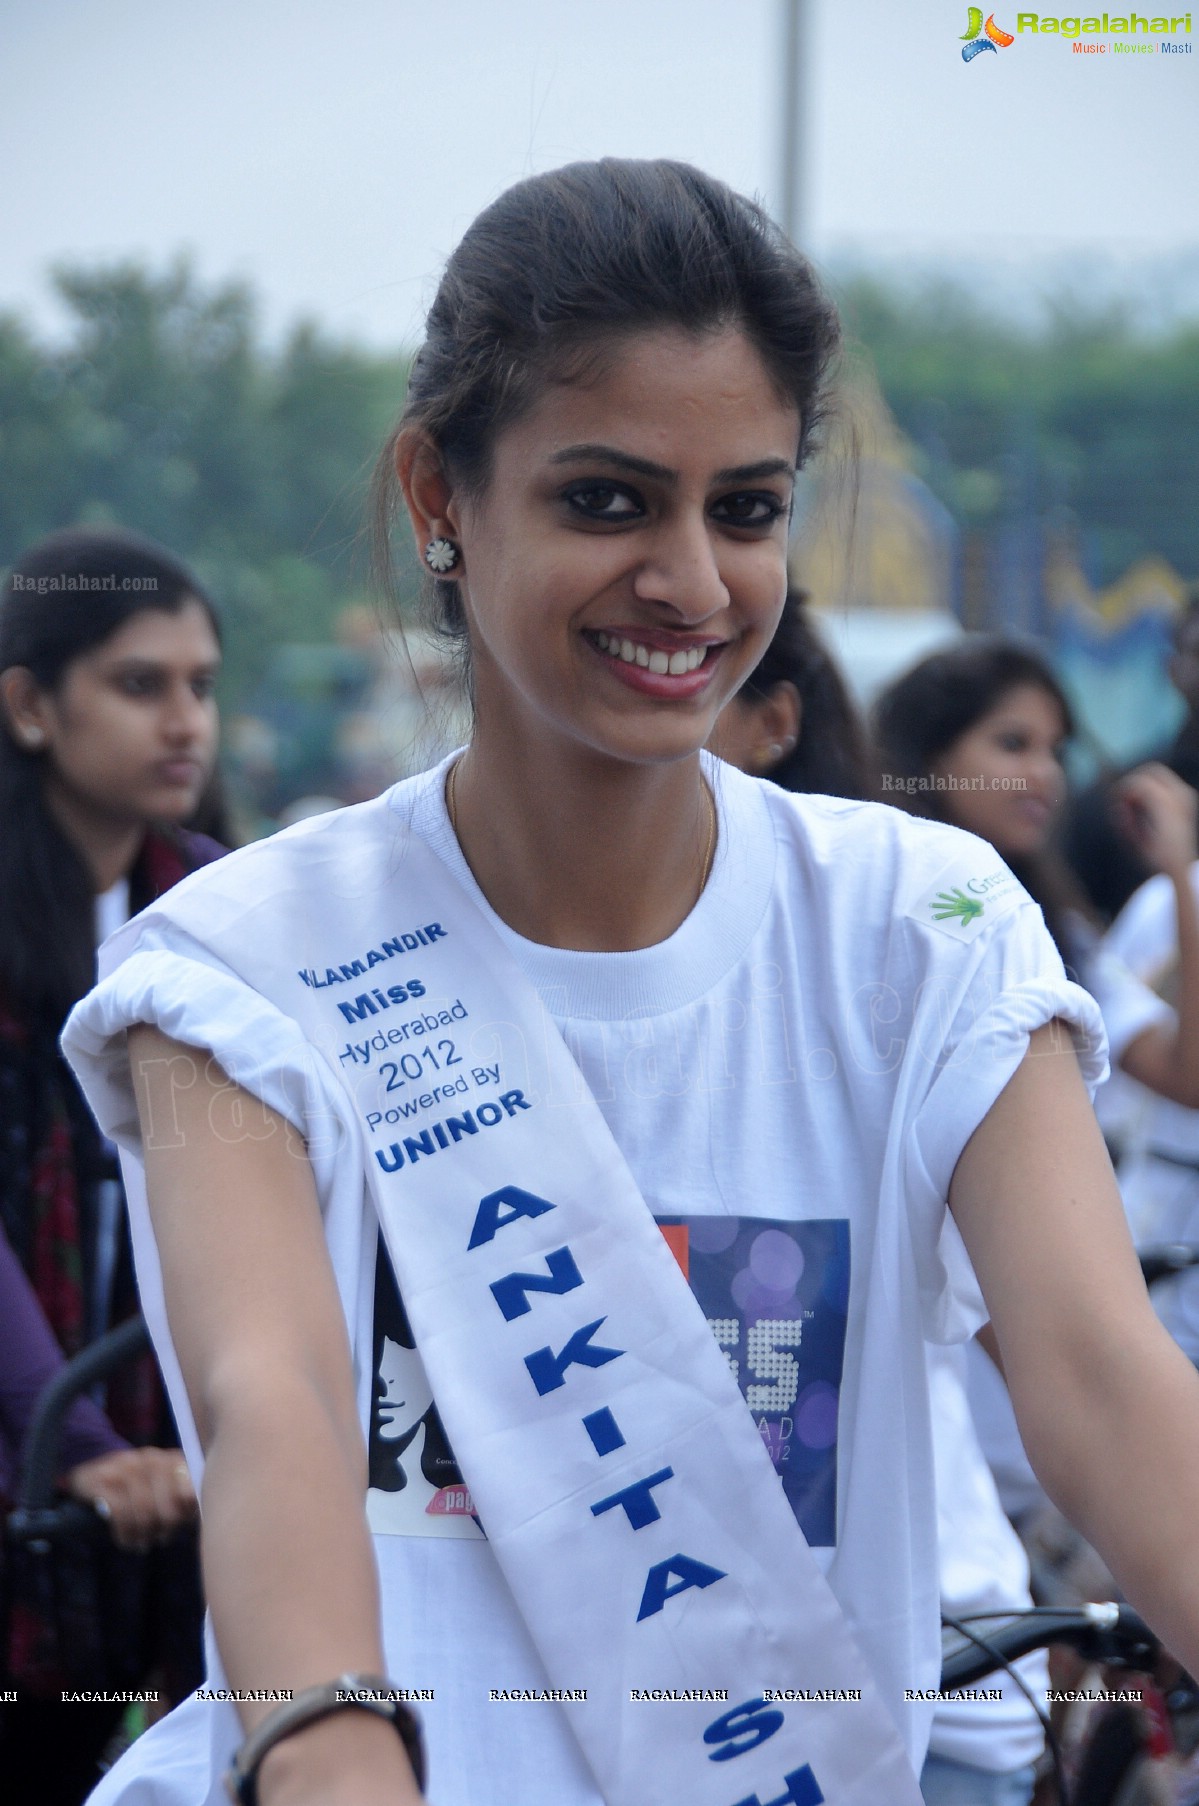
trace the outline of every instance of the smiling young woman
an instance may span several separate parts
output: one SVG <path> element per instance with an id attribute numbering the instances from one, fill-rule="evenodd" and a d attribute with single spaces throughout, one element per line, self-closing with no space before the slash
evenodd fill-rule
<path id="1" fill-rule="evenodd" d="M 247 1737 L 230 1785 L 267 1806 L 393 1806 L 422 1797 L 411 1723 L 384 1723 L 401 1691 L 420 1696 L 439 1806 L 625 1806 L 683 1797 L 699 1806 L 914 1806 L 940 1656 L 924 1333 L 962 1334 L 978 1316 L 964 1238 L 991 1306 L 1029 1436 L 1047 1475 L 1169 1634 L 1199 1660 L 1199 1587 L 1183 1585 L 1199 1488 L 1199 1383 L 1147 1310 L 1064 1020 L 1094 1078 L 1102 1040 L 1092 1002 L 1067 981 L 1035 909 L 966 835 L 871 805 L 783 794 L 701 754 L 721 707 L 757 666 L 782 610 L 791 486 L 819 420 L 837 329 L 808 267 L 754 205 L 683 164 L 602 161 L 531 178 L 484 212 L 449 261 L 376 486 L 383 570 L 392 520 L 406 512 L 430 570 L 435 621 L 467 654 L 476 714 L 470 747 L 383 797 L 247 849 L 129 928 L 68 1036 L 99 1113 L 125 1138 L 149 1298 L 203 1485 L 216 1684 L 235 1691 Z M 153 1730 L 107 1780 L 96 1801 L 212 1806 L 240 1732 L 233 1706 L 195 1702 Z M 429 1380 L 417 1485 L 397 1485 L 389 1347 L 415 1347 Z M 941 900 L 979 882 L 987 901 L 945 921 Z M 1112 1497 L 1107 1452 L 1118 1437 L 1138 1445 Z M 280 1711 L 254 1689 L 304 1691 Z"/>

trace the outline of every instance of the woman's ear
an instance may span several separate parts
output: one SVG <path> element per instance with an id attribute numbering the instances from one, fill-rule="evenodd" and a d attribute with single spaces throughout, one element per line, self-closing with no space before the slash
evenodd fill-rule
<path id="1" fill-rule="evenodd" d="M 767 775 L 789 755 L 798 743 L 802 724 L 802 700 L 797 686 L 788 680 L 779 680 L 757 707 L 758 740 L 754 768 L 760 775 Z"/>
<path id="2" fill-rule="evenodd" d="M 460 545 L 461 523 L 451 484 L 438 450 L 428 435 L 414 428 L 399 433 L 394 450 L 395 470 L 411 521 L 418 551 L 422 552 L 431 540 L 442 537 Z"/>
<path id="3" fill-rule="evenodd" d="M 0 673 L 0 720 L 18 745 L 32 753 L 44 748 L 47 738 L 47 725 L 44 693 L 29 669 L 22 666 L 12 666 Z"/>

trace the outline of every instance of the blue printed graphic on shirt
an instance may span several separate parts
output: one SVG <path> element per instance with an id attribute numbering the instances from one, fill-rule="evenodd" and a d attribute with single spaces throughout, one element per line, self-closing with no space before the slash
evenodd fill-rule
<path id="1" fill-rule="evenodd" d="M 838 1407 L 843 1364 L 850 1275 L 849 1223 L 844 1218 L 789 1222 L 767 1219 L 704 1216 L 658 1220 L 731 1367 L 773 1461 L 798 1522 L 810 1547 L 835 1546 L 836 1532 Z"/>

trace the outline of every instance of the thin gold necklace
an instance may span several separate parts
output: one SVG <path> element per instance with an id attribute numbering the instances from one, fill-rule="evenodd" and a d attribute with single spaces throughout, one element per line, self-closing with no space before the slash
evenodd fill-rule
<path id="1" fill-rule="evenodd" d="M 702 896 L 710 876 L 714 859 L 717 830 L 717 813 L 712 792 L 707 782 L 701 780 L 703 793 L 708 806 L 708 830 L 699 886 L 698 896 Z M 448 817 L 454 836 L 458 839 L 456 808 L 456 783 L 459 767 L 465 755 L 461 755 L 452 765 L 447 778 L 445 794 Z"/>

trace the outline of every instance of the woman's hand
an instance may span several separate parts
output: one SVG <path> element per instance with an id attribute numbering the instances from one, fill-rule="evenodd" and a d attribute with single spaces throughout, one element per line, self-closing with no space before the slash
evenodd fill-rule
<path id="1" fill-rule="evenodd" d="M 1118 825 L 1137 850 L 1155 870 L 1171 875 L 1186 871 L 1197 858 L 1196 822 L 1199 794 L 1163 764 L 1149 763 L 1135 770 L 1116 785 L 1113 794 Z"/>
<path id="2" fill-rule="evenodd" d="M 117 1451 L 79 1464 L 63 1477 L 61 1488 L 71 1496 L 93 1506 L 108 1525 L 114 1539 L 120 1547 L 142 1552 L 154 1544 L 166 1542 L 181 1528 L 195 1520 L 199 1505 L 186 1464 L 178 1450 L 150 1447 Z"/>

